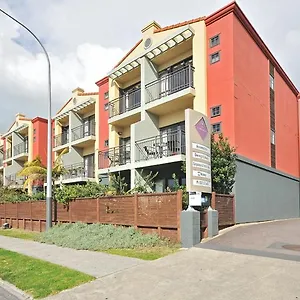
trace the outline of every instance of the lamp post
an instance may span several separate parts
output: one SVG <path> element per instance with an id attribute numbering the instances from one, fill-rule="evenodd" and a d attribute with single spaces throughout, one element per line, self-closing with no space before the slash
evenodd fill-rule
<path id="1" fill-rule="evenodd" d="M 47 147 L 47 183 L 46 204 L 46 229 L 48 230 L 52 225 L 52 130 L 51 107 L 51 66 L 49 56 L 45 48 L 42 43 L 38 38 L 32 31 L 19 21 L 0 8 L 0 12 L 2 13 L 17 23 L 32 35 L 42 48 L 47 60 L 48 68 L 48 109 L 47 140 L 48 138 Z"/>

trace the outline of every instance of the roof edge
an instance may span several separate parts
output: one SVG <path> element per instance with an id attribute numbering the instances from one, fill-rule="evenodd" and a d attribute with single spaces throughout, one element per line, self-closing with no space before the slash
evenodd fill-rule
<path id="1" fill-rule="evenodd" d="M 297 88 L 271 52 L 258 33 L 250 22 L 237 3 L 234 1 L 216 12 L 207 17 L 205 20 L 206 25 L 209 25 L 220 19 L 228 14 L 233 13 L 238 19 L 250 35 L 265 55 L 272 63 L 278 73 L 279 73 L 286 83 L 296 96 L 298 96 L 299 92 Z"/>

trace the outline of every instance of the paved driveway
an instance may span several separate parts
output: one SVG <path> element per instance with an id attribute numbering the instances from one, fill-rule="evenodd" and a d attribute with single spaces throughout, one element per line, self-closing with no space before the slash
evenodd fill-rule
<path id="1" fill-rule="evenodd" d="M 230 252 L 260 256 L 283 259 L 287 260 L 300 261 L 300 219 L 295 219 L 291 220 L 287 220 L 238 226 L 227 232 L 213 239 L 195 246 L 199 248 L 211 249 Z"/>

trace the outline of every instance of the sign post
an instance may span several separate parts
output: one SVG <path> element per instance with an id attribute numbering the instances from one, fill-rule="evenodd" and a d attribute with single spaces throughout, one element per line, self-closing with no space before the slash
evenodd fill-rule
<path id="1" fill-rule="evenodd" d="M 211 172 L 211 130 L 208 119 L 204 114 L 190 109 L 185 109 L 185 123 L 186 145 L 186 180 L 187 190 L 189 193 L 189 210 L 194 206 L 200 206 L 205 199 L 203 194 L 211 194 L 212 189 Z"/>

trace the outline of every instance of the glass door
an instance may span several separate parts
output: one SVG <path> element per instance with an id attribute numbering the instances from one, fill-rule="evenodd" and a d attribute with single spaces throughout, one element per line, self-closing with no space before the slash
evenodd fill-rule
<path id="1" fill-rule="evenodd" d="M 94 178 L 94 154 L 92 154 L 83 157 L 84 163 L 84 177 L 89 178 Z"/>

